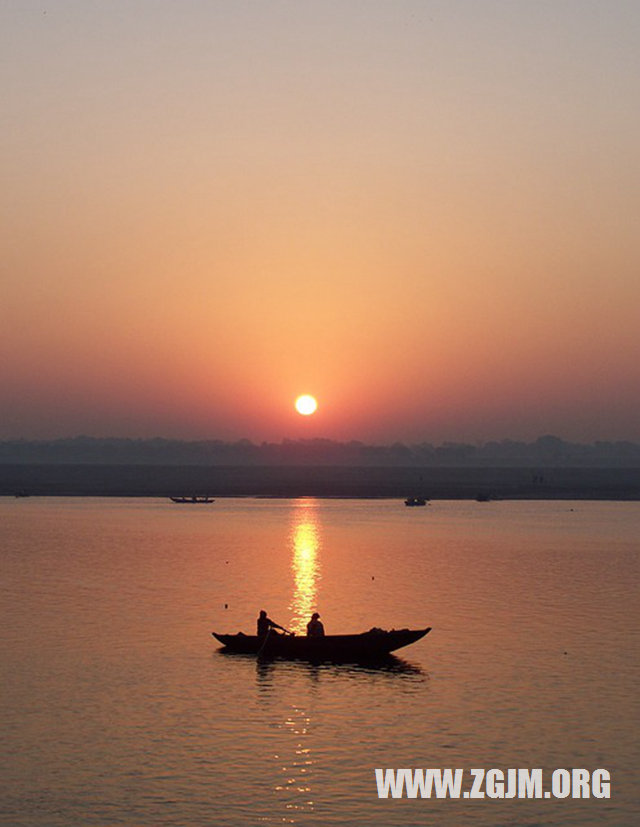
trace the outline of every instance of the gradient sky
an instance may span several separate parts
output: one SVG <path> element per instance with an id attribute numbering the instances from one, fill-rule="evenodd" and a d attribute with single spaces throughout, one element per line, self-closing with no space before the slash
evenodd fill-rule
<path id="1" fill-rule="evenodd" d="M 640 2 L 617 0 L 269 0 L 52 0 L 4 0 L 0 6 L 3 105 L 0 336 L 0 438 L 48 438 L 74 435 L 272 440 L 316 436 L 379 442 L 527 440 L 549 432 L 571 440 L 640 439 L 640 221 Z M 313 418 L 296 415 L 292 401 L 304 391 L 316 395 L 321 406 Z"/>

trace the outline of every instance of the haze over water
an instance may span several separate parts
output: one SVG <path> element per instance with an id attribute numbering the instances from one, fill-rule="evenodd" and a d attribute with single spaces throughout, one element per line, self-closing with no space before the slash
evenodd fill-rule
<path id="1" fill-rule="evenodd" d="M 162 500 L 34 499 L 0 501 L 3 695 L 0 718 L 4 757 L 0 780 L 0 824 L 16 827 L 67 827 L 114 824 L 184 827 L 267 825 L 527 825 L 631 825 L 640 817 L 634 780 L 640 760 L 637 743 L 638 614 L 640 508 L 637 503 L 555 502 L 435 502 L 423 509 L 406 509 L 400 501 L 220 500 L 210 506 L 178 506 Z M 519 801 L 377 800 L 375 767 L 606 768 L 612 773 L 612 799 Z M 219 653 L 210 631 L 252 631 L 260 607 L 285 626 L 301 631 L 311 610 L 319 610 L 328 633 L 431 625 L 434 630 L 385 668 L 258 661 Z"/>

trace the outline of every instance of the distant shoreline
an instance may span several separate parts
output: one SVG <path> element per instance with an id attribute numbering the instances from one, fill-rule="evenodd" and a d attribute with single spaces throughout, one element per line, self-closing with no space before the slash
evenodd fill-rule
<path id="1" fill-rule="evenodd" d="M 191 466 L 56 464 L 0 464 L 0 496 L 11 497 L 18 495 L 37 496 L 152 497 L 186 496 L 239 497 L 400 498 L 420 496 L 430 499 L 549 499 L 640 500 L 640 468 L 566 467 L 502 467 L 498 468 L 460 467 L 267 466 Z"/>

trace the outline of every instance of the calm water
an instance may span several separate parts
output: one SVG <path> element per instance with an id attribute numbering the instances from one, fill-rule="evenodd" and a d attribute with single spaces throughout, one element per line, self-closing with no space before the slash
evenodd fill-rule
<path id="1" fill-rule="evenodd" d="M 399 501 L 221 500 L 210 506 L 181 506 L 158 500 L 48 499 L 0 500 L 2 587 L 2 668 L 0 824 L 46 827 L 100 825 L 207 827 L 211 825 L 579 825 L 640 823 L 637 777 L 640 504 L 543 502 L 435 502 L 423 509 L 406 509 Z M 606 768 L 613 774 L 611 800 L 378 800 L 373 769 L 377 767 L 479 767 Z M 258 661 L 219 653 L 210 631 L 253 631 L 258 610 L 264 607 L 280 623 L 299 630 L 317 607 L 328 633 L 431 625 L 434 631 L 385 668 Z"/>

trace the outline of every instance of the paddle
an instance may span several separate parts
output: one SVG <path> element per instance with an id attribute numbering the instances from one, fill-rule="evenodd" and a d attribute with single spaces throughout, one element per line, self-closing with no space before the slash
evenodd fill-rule
<path id="1" fill-rule="evenodd" d="M 295 636 L 295 632 L 293 632 L 275 623 L 274 626 L 270 626 L 265 637 L 263 642 L 258 651 L 258 656 L 262 653 L 271 634 L 275 627 L 281 630 L 286 635 Z"/>
<path id="2" fill-rule="evenodd" d="M 266 645 L 272 631 L 273 627 L 269 627 L 266 635 L 264 641 L 260 647 L 257 652 L 257 656 L 260 657 L 265 648 Z M 295 636 L 295 633 L 288 630 L 283 627 L 278 626 L 284 633 L 291 636 Z"/>

